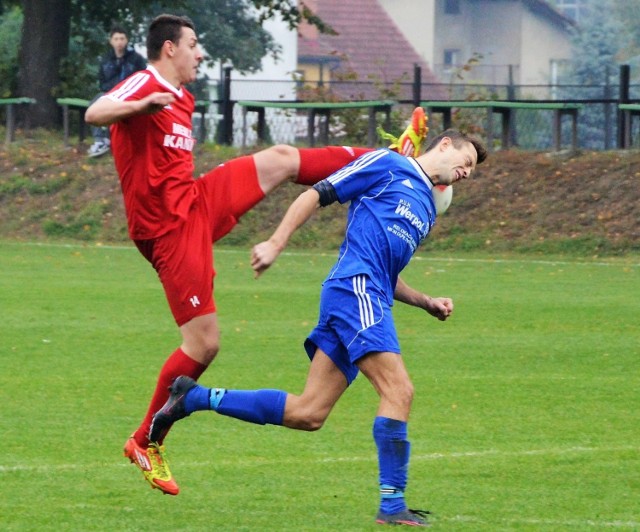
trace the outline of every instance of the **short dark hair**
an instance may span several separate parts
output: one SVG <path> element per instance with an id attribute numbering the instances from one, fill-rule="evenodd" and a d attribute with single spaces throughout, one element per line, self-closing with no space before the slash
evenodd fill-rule
<path id="1" fill-rule="evenodd" d="M 488 153 L 481 141 L 458 130 L 452 129 L 447 129 L 432 140 L 429 144 L 426 149 L 427 152 L 436 147 L 444 137 L 450 137 L 455 148 L 460 148 L 465 143 L 471 143 L 474 147 L 477 153 L 477 164 L 479 164 L 486 160 Z"/>
<path id="2" fill-rule="evenodd" d="M 109 37 L 111 37 L 116 33 L 123 34 L 128 38 L 129 36 L 127 31 L 121 25 L 117 24 L 113 24 L 111 28 L 109 33 Z"/>
<path id="3" fill-rule="evenodd" d="M 153 19 L 149 27 L 146 42 L 148 60 L 152 61 L 160 58 L 160 52 L 164 43 L 168 40 L 177 44 L 181 36 L 183 27 L 188 27 L 195 31 L 195 26 L 193 22 L 189 17 L 166 14 L 161 14 Z"/>

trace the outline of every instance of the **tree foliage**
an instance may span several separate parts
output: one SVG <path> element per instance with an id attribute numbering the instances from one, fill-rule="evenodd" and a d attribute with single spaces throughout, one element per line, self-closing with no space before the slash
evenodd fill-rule
<path id="1" fill-rule="evenodd" d="M 55 98 L 62 95 L 90 98 L 97 90 L 96 73 L 98 57 L 107 47 L 107 32 L 113 23 L 117 22 L 133 30 L 134 39 L 141 40 L 148 22 L 155 16 L 164 12 L 188 15 L 193 19 L 209 61 L 230 61 L 239 72 L 252 72 L 259 69 L 263 56 L 270 54 L 277 58 L 280 50 L 273 38 L 261 26 L 263 21 L 279 16 L 294 29 L 303 19 L 316 24 L 321 31 L 332 31 L 302 4 L 300 8 L 289 0 L 135 0 L 110 0 L 106 2 L 88 2 L 80 0 L 0 0 L 0 24 L 9 22 L 8 14 L 18 5 L 24 15 L 18 59 L 18 76 L 10 76 L 0 87 L 4 91 L 10 90 L 17 96 L 31 96 L 39 102 L 31 108 L 31 124 L 35 126 L 54 126 L 60 118 Z M 10 62 L 4 57 L 5 65 Z"/>
<path id="2" fill-rule="evenodd" d="M 614 17 L 603 17 L 602 12 L 610 13 L 613 8 L 613 0 L 589 0 L 585 15 L 581 19 L 580 25 L 575 28 L 572 38 L 572 52 L 570 81 L 574 87 L 580 87 L 580 94 L 564 94 L 565 98 L 601 99 L 604 95 L 601 88 L 609 83 L 616 84 L 619 67 L 620 52 L 627 46 L 627 35 L 622 30 L 622 24 Z M 581 112 L 580 131 L 581 144 L 589 148 L 597 149 L 601 147 L 605 122 L 603 110 L 592 107 Z"/>
<path id="3" fill-rule="evenodd" d="M 604 84 L 607 71 L 618 64 L 619 54 L 627 45 L 627 36 L 622 30 L 622 24 L 614 17 L 602 17 L 602 11 L 612 13 L 613 5 L 613 0 L 589 0 L 588 8 L 579 25 L 574 29 L 572 37 L 572 69 L 575 80 L 583 85 Z"/>
<path id="4" fill-rule="evenodd" d="M 613 15 L 619 23 L 621 31 L 627 38 L 625 47 L 623 51 L 623 60 L 631 58 L 635 56 L 640 56 L 640 2 L 636 2 L 627 0 L 614 0 L 613 5 Z"/>
<path id="5" fill-rule="evenodd" d="M 262 59 L 265 55 L 270 54 L 277 59 L 281 50 L 271 35 L 262 28 L 256 15 L 238 8 L 242 2 L 230 1 L 213 3 L 205 0 L 189 0 L 189 11 L 198 31 L 199 39 L 207 54 L 207 60 L 210 64 L 218 60 L 222 63 L 231 62 L 236 70 L 243 72 L 254 72 L 260 69 Z"/>
<path id="6" fill-rule="evenodd" d="M 22 24 L 23 20 L 22 12 L 16 5 L 0 14 L 0 33 L 3 37 L 0 41 L 0 97 L 5 98 L 10 96 L 15 93 L 16 87 L 16 78 L 15 73 L 18 69 L 18 51 Z"/>

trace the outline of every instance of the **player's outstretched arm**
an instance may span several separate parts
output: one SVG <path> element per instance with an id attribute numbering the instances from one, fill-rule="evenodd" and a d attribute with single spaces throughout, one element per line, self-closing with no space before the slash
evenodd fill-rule
<path id="1" fill-rule="evenodd" d="M 255 245 L 252 250 L 251 257 L 251 265 L 257 277 L 274 263 L 278 256 L 285 248 L 291 236 L 298 228 L 304 224 L 319 207 L 319 194 L 315 189 L 311 188 L 301 194 L 290 206 L 278 227 L 268 240 Z"/>
<path id="2" fill-rule="evenodd" d="M 123 101 L 117 101 L 105 96 L 101 97 L 90 106 L 85 113 L 85 121 L 90 124 L 96 126 L 107 126 L 121 120 L 137 114 L 151 114 L 160 111 L 175 100 L 173 94 L 166 92 L 155 92 L 139 100 Z"/>
<path id="3" fill-rule="evenodd" d="M 442 321 L 446 320 L 450 316 L 453 311 L 453 303 L 450 298 L 438 297 L 432 297 L 416 290 L 410 286 L 399 277 L 394 294 L 394 299 L 403 303 L 423 309 L 428 313 Z"/>

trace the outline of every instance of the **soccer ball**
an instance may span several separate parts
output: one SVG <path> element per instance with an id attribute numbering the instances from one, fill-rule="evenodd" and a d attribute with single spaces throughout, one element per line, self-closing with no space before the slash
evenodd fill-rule
<path id="1" fill-rule="evenodd" d="M 451 203 L 452 199 L 452 185 L 435 185 L 432 190 L 437 215 L 441 215 L 447 210 Z"/>

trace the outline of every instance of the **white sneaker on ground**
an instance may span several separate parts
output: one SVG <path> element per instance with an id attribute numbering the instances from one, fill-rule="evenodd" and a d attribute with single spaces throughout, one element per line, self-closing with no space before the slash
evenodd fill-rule
<path id="1" fill-rule="evenodd" d="M 89 149 L 87 153 L 88 157 L 98 157 L 105 154 L 110 151 L 110 142 L 96 141 Z"/>

